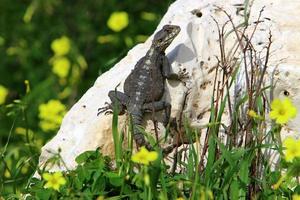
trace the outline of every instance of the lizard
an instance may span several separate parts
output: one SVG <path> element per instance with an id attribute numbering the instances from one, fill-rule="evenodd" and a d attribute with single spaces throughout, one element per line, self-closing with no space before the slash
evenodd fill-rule
<path id="1" fill-rule="evenodd" d="M 134 68 L 125 80 L 124 85 L 124 93 L 116 90 L 109 91 L 108 95 L 111 101 L 111 103 L 104 107 L 98 109 L 98 115 L 103 112 L 107 113 L 108 111 L 113 109 L 113 106 L 117 105 L 118 107 L 119 115 L 124 114 L 125 110 L 131 115 L 133 127 L 133 139 L 135 140 L 137 147 L 145 146 L 148 150 L 152 149 L 151 145 L 147 142 L 146 142 L 143 134 L 140 130 L 138 126 L 141 126 L 144 114 L 148 112 L 165 110 L 163 122 L 165 126 L 168 124 L 170 118 L 171 104 L 161 99 L 164 93 L 164 89 L 165 79 L 181 80 L 183 78 L 187 77 L 187 72 L 180 70 L 178 74 L 171 73 L 171 66 L 165 52 L 166 49 L 180 32 L 180 27 L 176 25 L 164 25 L 163 28 L 154 35 L 151 46 L 144 57 L 141 58 L 136 64 Z"/>

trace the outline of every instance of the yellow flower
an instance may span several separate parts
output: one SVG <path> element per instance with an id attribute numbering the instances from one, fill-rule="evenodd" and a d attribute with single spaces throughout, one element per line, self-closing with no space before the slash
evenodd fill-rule
<path id="1" fill-rule="evenodd" d="M 64 36 L 61 36 L 63 37 L 54 40 L 51 44 L 51 49 L 55 52 L 53 53 L 57 56 L 61 56 L 65 55 L 69 53 L 71 47 L 70 40 L 68 37 Z"/>
<path id="2" fill-rule="evenodd" d="M 253 118 L 258 118 L 258 117 L 257 113 L 253 110 L 249 110 L 248 113 L 249 116 Z"/>
<path id="3" fill-rule="evenodd" d="M 107 22 L 107 26 L 112 30 L 116 32 L 119 32 L 128 26 L 129 22 L 129 18 L 127 13 L 123 11 L 119 12 L 113 12 L 110 16 Z"/>
<path id="4" fill-rule="evenodd" d="M 70 69 L 71 64 L 69 60 L 65 57 L 59 57 L 54 59 L 53 64 L 52 72 L 57 75 L 61 78 L 65 78 L 68 74 Z"/>
<path id="5" fill-rule="evenodd" d="M 0 105 L 5 103 L 6 98 L 8 94 L 8 91 L 4 86 L 0 85 Z"/>
<path id="6" fill-rule="evenodd" d="M 48 173 L 44 173 L 43 175 L 43 179 L 47 181 L 47 182 L 44 186 L 44 188 L 53 188 L 53 189 L 58 191 L 60 187 L 61 186 L 65 184 L 66 184 L 66 179 L 63 177 L 61 172 L 56 172 L 52 174 Z"/>
<path id="7" fill-rule="evenodd" d="M 183 197 L 180 197 L 176 198 L 176 200 L 184 200 L 184 198 Z"/>
<path id="8" fill-rule="evenodd" d="M 290 137 L 289 137 L 285 139 L 283 143 L 283 147 L 286 149 L 284 151 L 285 159 L 288 163 L 289 162 L 293 161 L 294 158 L 300 157 L 300 140 L 296 140 Z"/>
<path id="9" fill-rule="evenodd" d="M 249 116 L 254 119 L 260 120 L 264 120 L 264 117 L 258 114 L 253 110 L 249 110 L 248 113 Z"/>
<path id="10" fill-rule="evenodd" d="M 136 163 L 144 164 L 145 165 L 150 165 L 148 164 L 152 161 L 155 161 L 158 157 L 158 153 L 154 151 L 149 152 L 144 146 L 142 147 L 141 147 L 140 151 L 133 155 L 132 156 L 131 160 Z"/>
<path id="11" fill-rule="evenodd" d="M 41 127 L 43 131 L 48 131 L 57 129 L 61 123 L 64 115 L 66 112 L 66 107 L 58 100 L 51 100 L 47 102 L 49 103 L 43 104 L 42 103 L 39 107 L 39 118 L 41 119 L 40 123 L 40 127 Z"/>
<path id="12" fill-rule="evenodd" d="M 291 100 L 287 98 L 286 98 L 282 100 L 278 99 L 275 99 L 271 104 L 271 108 L 270 117 L 271 119 L 275 119 L 277 124 L 282 124 L 280 125 L 287 123 L 289 119 L 294 118 L 296 117 L 297 111 L 296 107 L 292 104 Z"/>
<path id="13" fill-rule="evenodd" d="M 299 194 L 295 194 L 292 196 L 292 200 L 300 200 L 300 195 Z"/>

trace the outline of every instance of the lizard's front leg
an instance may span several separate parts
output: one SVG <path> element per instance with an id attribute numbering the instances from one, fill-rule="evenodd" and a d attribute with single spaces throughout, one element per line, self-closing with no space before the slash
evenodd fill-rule
<path id="1" fill-rule="evenodd" d="M 101 114 L 101 113 L 105 112 L 105 114 L 110 113 L 112 113 L 113 109 L 116 108 L 118 109 L 118 114 L 121 115 L 125 113 L 126 106 L 128 102 L 128 96 L 123 93 L 118 91 L 112 90 L 111 92 L 110 90 L 108 95 L 111 101 L 111 104 L 107 103 L 106 102 L 107 106 L 99 108 L 98 110 L 98 114 L 97 115 Z"/>

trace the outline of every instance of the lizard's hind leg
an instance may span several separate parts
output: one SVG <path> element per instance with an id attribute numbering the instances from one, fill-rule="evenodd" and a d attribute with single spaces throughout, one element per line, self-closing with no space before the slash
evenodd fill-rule
<path id="1" fill-rule="evenodd" d="M 101 113 L 105 112 L 105 114 L 110 114 L 112 113 L 114 108 L 117 108 L 118 112 L 118 115 L 121 115 L 125 113 L 126 107 L 128 100 L 128 96 L 123 93 L 118 91 L 112 90 L 111 92 L 110 90 L 108 95 L 111 101 L 111 103 L 107 103 L 106 101 L 106 106 L 98 109 L 98 113 L 97 115 L 101 114 Z"/>
<path id="2" fill-rule="evenodd" d="M 143 111 L 149 113 L 151 113 L 153 111 L 159 111 L 164 110 L 165 112 L 163 118 L 163 122 L 164 126 L 167 126 L 168 122 L 169 123 L 171 111 L 171 104 L 163 100 L 159 101 L 156 101 L 144 104 L 143 107 Z"/>

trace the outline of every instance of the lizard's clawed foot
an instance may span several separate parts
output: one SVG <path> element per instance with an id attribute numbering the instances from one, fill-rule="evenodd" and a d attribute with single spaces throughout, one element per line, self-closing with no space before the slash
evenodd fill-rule
<path id="1" fill-rule="evenodd" d="M 106 107 L 105 105 L 105 107 L 98 108 L 98 111 L 97 116 L 98 116 L 102 113 L 104 112 L 105 115 L 112 114 L 113 113 L 112 106 L 112 105 L 107 102 L 105 102 Z"/>
<path id="2" fill-rule="evenodd" d="M 148 151 L 154 151 L 154 149 L 150 144 L 149 142 L 146 142 L 144 146 L 145 146 Z"/>
<path id="3" fill-rule="evenodd" d="M 138 148 L 139 148 L 143 146 L 148 150 L 150 151 L 154 150 L 150 143 L 146 141 L 145 140 L 143 136 L 144 135 L 137 134 L 139 135 L 135 135 L 135 141 Z"/>

